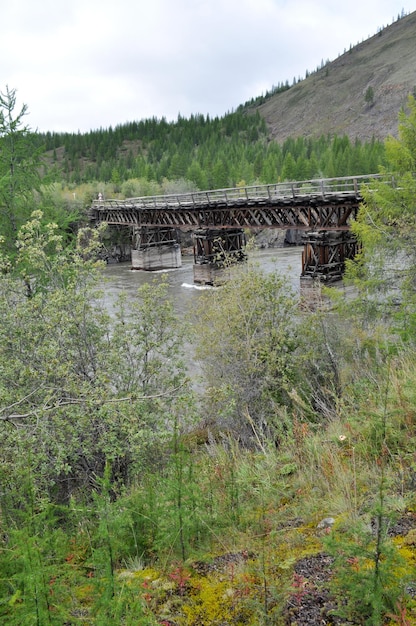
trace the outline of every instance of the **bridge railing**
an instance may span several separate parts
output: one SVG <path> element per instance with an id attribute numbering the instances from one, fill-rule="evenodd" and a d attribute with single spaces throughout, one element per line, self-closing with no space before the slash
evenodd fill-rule
<path id="1" fill-rule="evenodd" d="M 155 209 L 160 208 L 168 209 L 183 208 L 196 208 L 201 205 L 229 205 L 244 204 L 248 202 L 261 200 L 268 201 L 291 199 L 306 197 L 322 197 L 343 194 L 354 194 L 358 196 L 362 185 L 381 176 L 376 174 L 368 175 L 284 182 L 272 184 L 245 186 L 212 190 L 191 192 L 180 194 L 169 194 L 137 197 L 125 199 L 119 199 L 93 200 L 93 208 L 97 209 L 115 206 L 129 208 Z"/>

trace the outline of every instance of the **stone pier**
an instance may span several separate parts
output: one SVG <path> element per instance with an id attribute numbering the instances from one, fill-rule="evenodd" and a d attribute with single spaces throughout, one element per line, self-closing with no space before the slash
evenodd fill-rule
<path id="1" fill-rule="evenodd" d="M 212 285 L 219 284 L 228 279 L 229 270 L 232 265 L 246 260 L 246 254 L 244 250 L 246 243 L 246 238 L 243 229 L 224 229 L 220 230 L 206 229 L 200 229 L 194 232 L 194 282 L 198 284 L 203 284 Z"/>
<path id="2" fill-rule="evenodd" d="M 133 245 L 131 257 L 131 269 L 152 271 L 166 269 L 173 269 L 181 267 L 182 263 L 181 252 L 176 230 L 171 228 L 147 227 L 141 227 L 135 229 L 133 233 Z"/>

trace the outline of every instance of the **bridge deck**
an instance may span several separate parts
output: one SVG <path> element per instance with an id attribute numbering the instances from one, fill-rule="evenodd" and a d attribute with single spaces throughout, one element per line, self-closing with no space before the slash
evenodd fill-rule
<path id="1" fill-rule="evenodd" d="M 90 210 L 91 219 L 98 222 L 106 222 L 113 225 L 138 226 L 167 226 L 189 230 L 199 228 L 293 228 L 302 229 L 349 230 L 349 220 L 355 216 L 362 198 L 360 190 L 362 185 L 379 176 L 373 175 L 291 182 L 268 185 L 260 185 L 178 194 L 139 197 L 126 199 L 95 200 Z"/>

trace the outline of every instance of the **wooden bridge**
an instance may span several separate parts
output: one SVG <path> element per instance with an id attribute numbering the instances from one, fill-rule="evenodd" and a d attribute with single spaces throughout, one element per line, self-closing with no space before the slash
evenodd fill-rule
<path id="1" fill-rule="evenodd" d="M 301 276 L 317 276 L 325 280 L 333 280 L 341 277 L 345 260 L 354 256 L 357 252 L 355 239 L 350 232 L 350 222 L 356 215 L 362 198 L 361 187 L 379 175 L 336 178 L 319 179 L 263 185 L 257 185 L 207 191 L 140 197 L 122 200 L 114 199 L 101 199 L 93 201 L 90 211 L 90 219 L 95 223 L 105 222 L 112 226 L 131 227 L 133 235 L 133 249 L 142 250 L 175 244 L 174 231 L 179 230 L 193 230 L 195 243 L 194 248 L 195 264 L 200 265 L 215 264 L 220 249 L 239 258 L 245 242 L 243 229 L 295 229 L 305 231 L 305 245 Z M 203 279 L 196 282 L 213 282 Z"/>

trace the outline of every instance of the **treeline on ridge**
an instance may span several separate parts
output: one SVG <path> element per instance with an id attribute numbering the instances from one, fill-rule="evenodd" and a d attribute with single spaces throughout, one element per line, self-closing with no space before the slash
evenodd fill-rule
<path id="1" fill-rule="evenodd" d="M 269 138 L 266 122 L 258 112 L 252 114 L 240 109 L 219 118 L 200 114 L 185 118 L 179 115 L 175 122 L 153 118 L 84 133 L 56 133 L 36 134 L 36 141 L 45 146 L 45 173 L 52 182 L 64 181 L 68 184 L 77 184 L 97 181 L 115 184 L 114 192 L 119 192 L 122 183 L 133 179 L 158 183 L 181 180 L 186 181 L 195 189 L 227 188 L 241 184 L 270 183 L 286 180 L 305 180 L 310 178 L 343 176 L 375 173 L 384 161 L 384 144 L 376 139 L 369 142 L 353 141 L 347 136 L 332 136 L 288 138 L 281 144 Z"/>

